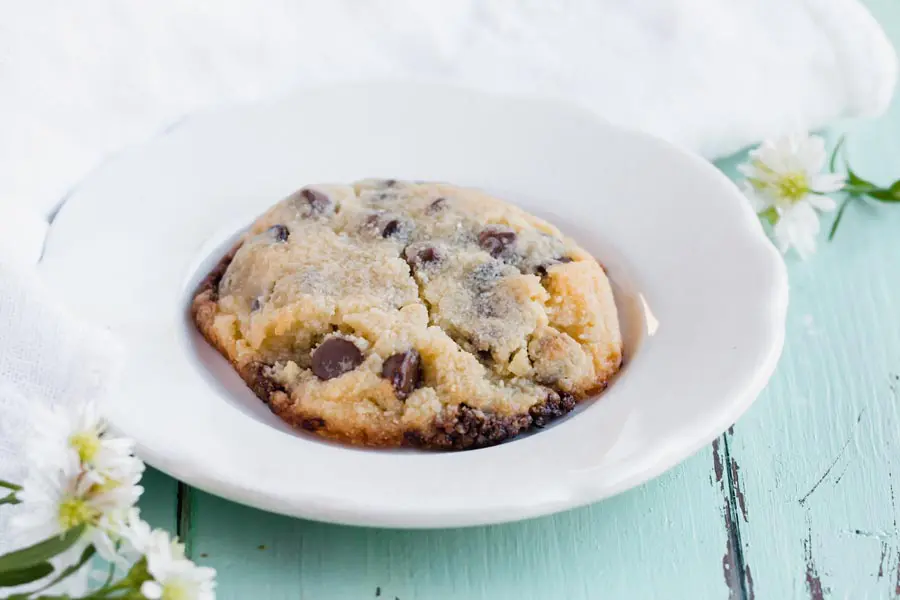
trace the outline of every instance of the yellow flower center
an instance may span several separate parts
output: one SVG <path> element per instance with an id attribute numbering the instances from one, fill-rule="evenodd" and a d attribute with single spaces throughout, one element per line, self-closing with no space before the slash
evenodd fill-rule
<path id="1" fill-rule="evenodd" d="M 799 172 L 795 172 L 782 175 L 775 184 L 776 189 L 779 197 L 789 201 L 789 203 L 794 203 L 805 197 L 810 192 L 809 183 L 805 173 Z"/>
<path id="2" fill-rule="evenodd" d="M 112 490 L 120 486 L 122 484 L 114 479 L 104 478 L 104 482 L 91 486 L 90 491 L 93 494 L 101 494 Z"/>
<path id="3" fill-rule="evenodd" d="M 82 463 L 91 463 L 97 455 L 101 447 L 101 443 L 99 437 L 93 432 L 86 431 L 76 433 L 71 436 L 69 441 L 71 446 L 76 450 Z"/>
<path id="4" fill-rule="evenodd" d="M 162 591 L 161 600 L 190 600 L 193 596 L 192 592 L 184 582 L 180 581 L 172 581 L 165 584 Z"/>
<path id="5" fill-rule="evenodd" d="M 82 524 L 92 524 L 96 522 L 101 515 L 99 510 L 89 505 L 85 500 L 74 497 L 67 497 L 60 503 L 59 508 L 58 516 L 61 527 L 66 530 Z"/>

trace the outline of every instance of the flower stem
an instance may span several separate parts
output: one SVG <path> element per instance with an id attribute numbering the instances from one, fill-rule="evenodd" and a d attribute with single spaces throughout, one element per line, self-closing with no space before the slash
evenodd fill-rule
<path id="1" fill-rule="evenodd" d="M 853 195 L 866 194 L 870 192 L 882 190 L 879 187 L 871 184 L 850 184 L 845 186 L 842 190 L 847 193 Z"/>
<path id="2" fill-rule="evenodd" d="M 131 584 L 126 580 L 124 579 L 113 585 L 109 586 L 108 585 L 98 590 L 93 591 L 89 595 L 76 599 L 79 600 L 99 600 L 104 598 L 108 598 L 111 594 L 121 591 L 131 590 Z"/>
<path id="3" fill-rule="evenodd" d="M 23 490 L 22 486 L 0 479 L 0 488 L 5 488 L 14 491 L 14 492 Z"/>
<path id="4" fill-rule="evenodd" d="M 845 211 L 850 202 L 856 198 L 856 195 L 849 195 L 843 202 L 840 207 L 836 215 L 835 220 L 833 224 L 829 233 L 828 240 L 829 242 L 832 241 L 836 233 L 838 227 L 841 221 Z"/>
<path id="5" fill-rule="evenodd" d="M 842 135 L 839 139 L 834 148 L 829 162 L 829 170 L 833 173 L 835 172 L 836 160 L 839 153 L 842 147 L 846 140 L 846 135 Z"/>

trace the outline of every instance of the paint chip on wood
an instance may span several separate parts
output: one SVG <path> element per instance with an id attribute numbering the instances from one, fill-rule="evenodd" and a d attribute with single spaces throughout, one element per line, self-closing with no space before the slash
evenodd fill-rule
<path id="1" fill-rule="evenodd" d="M 804 555 L 806 563 L 806 572 L 805 576 L 808 591 L 810 596 L 810 600 L 824 600 L 824 595 L 823 586 L 812 553 L 811 529 L 809 529 L 807 538 L 804 542 Z"/>

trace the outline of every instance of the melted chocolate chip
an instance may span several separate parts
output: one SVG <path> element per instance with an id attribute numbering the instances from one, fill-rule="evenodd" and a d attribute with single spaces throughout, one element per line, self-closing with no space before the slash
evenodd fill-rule
<path id="1" fill-rule="evenodd" d="M 260 309 L 262 304 L 260 297 L 255 297 L 251 303 L 251 311 L 256 311 Z"/>
<path id="2" fill-rule="evenodd" d="M 363 362 L 363 355 L 356 345 L 349 341 L 341 338 L 330 338 L 316 348 L 311 357 L 311 367 L 314 374 L 321 380 L 328 380 L 342 375 L 353 370 Z"/>
<path id="3" fill-rule="evenodd" d="M 489 253 L 493 257 L 498 257 L 506 248 L 514 243 L 517 237 L 515 233 L 507 228 L 500 226 L 489 226 L 482 230 L 479 235 L 479 245 Z"/>
<path id="4" fill-rule="evenodd" d="M 405 352 L 394 354 L 384 361 L 382 372 L 382 377 L 390 380 L 394 388 L 397 397 L 401 400 L 405 400 L 419 384 L 422 376 L 421 357 L 415 349 L 411 349 Z"/>
<path id="5" fill-rule="evenodd" d="M 306 188 L 300 191 L 301 196 L 309 206 L 312 213 L 322 213 L 328 208 L 332 201 L 324 193 L 308 188 Z"/>
<path id="6" fill-rule="evenodd" d="M 423 263 L 432 263 L 437 261 L 441 258 L 438 253 L 434 247 L 426 247 L 418 252 L 416 256 L 419 261 Z"/>
<path id="7" fill-rule="evenodd" d="M 287 394 L 286 388 L 270 376 L 271 365 L 260 362 L 253 362 L 246 366 L 242 374 L 245 380 L 257 396 L 267 403 L 272 402 L 273 398 L 277 394 Z"/>
<path id="8" fill-rule="evenodd" d="M 289 234 L 289 230 L 285 225 L 281 224 L 277 224 L 270 227 L 267 231 L 275 240 L 279 242 L 284 242 L 288 240 Z"/>
<path id="9" fill-rule="evenodd" d="M 314 417 L 312 418 L 303 419 L 300 423 L 301 427 L 306 430 L 311 431 L 317 431 L 325 427 L 326 423 L 324 419 L 320 417 Z"/>
<path id="10" fill-rule="evenodd" d="M 533 424 L 538 427 L 543 427 L 552 420 L 558 417 L 566 414 L 575 408 L 576 404 L 575 398 L 571 394 L 561 391 L 549 390 L 546 400 L 531 407 L 529 411 Z"/>
<path id="11" fill-rule="evenodd" d="M 381 233 L 382 237 L 386 238 L 390 237 L 398 232 L 401 228 L 401 222 L 397 219 L 392 219 L 383 228 Z"/>
<path id="12" fill-rule="evenodd" d="M 433 201 L 426 209 L 426 214 L 433 214 L 442 210 L 446 207 L 447 203 L 447 198 L 441 197 Z"/>
<path id="13" fill-rule="evenodd" d="M 441 260 L 441 254 L 433 247 L 429 246 L 415 251 L 411 248 L 407 248 L 405 253 L 408 264 L 414 269 L 418 266 L 435 263 Z"/>

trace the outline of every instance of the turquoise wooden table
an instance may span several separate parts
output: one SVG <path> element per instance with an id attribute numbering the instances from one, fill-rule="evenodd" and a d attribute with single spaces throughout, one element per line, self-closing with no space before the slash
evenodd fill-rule
<path id="1" fill-rule="evenodd" d="M 456 530 L 414 531 L 380 530 L 327 525 L 268 514 L 205 494 L 151 470 L 145 478 L 147 491 L 140 505 L 151 523 L 180 533 L 193 560 L 218 569 L 219 599 L 325 600 L 383 598 L 387 600 L 616 599 L 875 599 L 900 598 L 900 230 L 900 208 L 852 206 L 834 242 L 822 245 L 816 258 L 804 263 L 789 258 L 791 297 L 785 352 L 774 378 L 749 413 L 709 447 L 656 480 L 604 502 L 562 514 L 516 524 Z M 900 100 L 895 100 L 891 113 L 877 121 L 853 126 L 847 150 L 858 173 L 881 184 L 900 175 Z M 900 47 L 900 0 L 870 0 L 869 5 Z M 719 163 L 732 176 L 741 156 Z"/>

